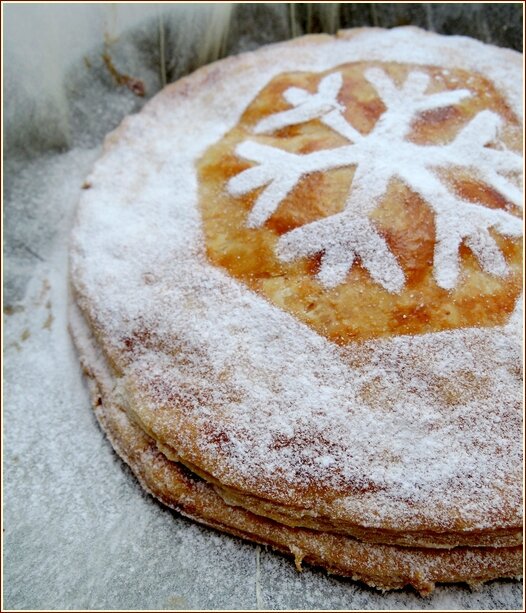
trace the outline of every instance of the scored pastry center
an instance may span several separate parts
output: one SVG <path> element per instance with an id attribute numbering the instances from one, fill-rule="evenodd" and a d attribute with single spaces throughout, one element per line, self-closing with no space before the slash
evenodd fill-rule
<path id="1" fill-rule="evenodd" d="M 522 132 L 516 117 L 491 83 L 476 73 L 391 63 L 360 63 L 346 64 L 322 73 L 289 73 L 276 76 L 251 102 L 235 127 L 207 151 L 198 164 L 200 203 L 208 260 L 329 339 L 340 344 L 374 337 L 424 333 L 462 327 L 499 325 L 505 323 L 516 302 L 521 288 L 521 217 Z"/>

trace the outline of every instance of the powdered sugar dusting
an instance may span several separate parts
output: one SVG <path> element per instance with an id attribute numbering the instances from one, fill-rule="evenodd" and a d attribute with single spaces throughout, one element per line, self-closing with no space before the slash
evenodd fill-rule
<path id="1" fill-rule="evenodd" d="M 431 64 L 481 70 L 506 92 L 517 113 L 517 62 L 495 62 L 494 50 L 472 41 L 434 37 L 407 29 L 290 48 L 285 55 L 277 48 L 259 52 L 257 64 L 250 55 L 228 61 L 233 73 L 222 72 L 220 80 L 209 78 L 213 68 L 198 72 L 187 84 L 171 87 L 120 129 L 120 141 L 115 141 L 89 178 L 92 188 L 83 196 L 72 248 L 72 275 L 82 308 L 93 320 L 104 347 L 122 371 L 129 401 L 159 437 L 172 441 L 180 454 L 207 463 L 202 467 L 224 483 L 287 503 L 317 479 L 343 494 L 330 502 L 309 500 L 313 513 L 352 517 L 369 526 L 390 524 L 399 528 L 430 526 L 447 529 L 460 525 L 483 529 L 502 524 L 502 510 L 506 508 L 506 526 L 518 526 L 520 515 L 520 383 L 518 342 L 510 327 L 465 330 L 385 340 L 340 349 L 210 265 L 204 254 L 198 214 L 195 162 L 211 144 L 236 123 L 245 107 L 274 75 L 289 70 L 323 71 L 345 62 L 369 59 Z M 503 273 L 483 232 L 493 224 L 503 233 L 517 234 L 515 218 L 505 213 L 459 202 L 466 225 L 451 221 L 450 209 L 436 210 L 443 227 L 458 231 L 451 240 L 444 235 L 436 260 L 438 280 L 446 287 L 457 282 L 454 260 L 464 227 L 484 265 L 495 274 Z M 399 172 L 433 204 L 437 199 L 429 190 L 440 189 L 425 166 L 417 173 L 400 163 Z M 395 291 L 401 282 L 395 265 L 376 264 L 372 252 L 368 259 L 378 282 Z M 467 142 L 463 133 L 448 147 L 433 152 L 434 159 L 452 161 Z M 331 285 L 349 263 L 335 250 L 326 282 Z M 185 414 L 163 409 L 177 398 L 184 398 Z M 493 149 L 492 159 L 512 160 L 510 153 Z M 293 254 L 299 243 L 282 243 L 283 254 Z M 363 139 L 347 146 L 346 152 L 356 151 Z M 289 93 L 289 101 L 300 101 L 301 93 Z M 423 81 L 416 75 L 412 87 L 422 87 Z M 377 258 L 388 259 L 378 243 Z M 121 178 L 115 170 L 125 164 L 127 169 Z M 325 87 L 334 93 L 336 78 Z M 286 189 L 286 176 L 277 194 Z"/>
<path id="2" fill-rule="evenodd" d="M 284 198 L 305 174 L 353 165 L 356 169 L 344 212 L 294 229 L 280 238 L 277 248 L 279 257 L 286 261 L 323 253 L 318 278 L 324 286 L 333 287 L 343 282 L 357 257 L 375 281 L 391 292 L 400 291 L 404 284 L 404 274 L 393 254 L 368 217 L 377 205 L 391 177 L 398 177 L 422 196 L 435 212 L 436 238 L 434 273 L 438 286 L 453 290 L 459 278 L 458 250 L 464 239 L 488 273 L 504 277 L 508 269 L 499 248 L 488 232 L 492 226 L 506 236 L 519 236 L 523 230 L 521 220 L 506 211 L 494 210 L 467 202 L 450 191 L 433 173 L 434 169 L 453 166 L 471 167 L 480 178 L 518 206 L 522 205 L 522 192 L 504 175 L 512 171 L 519 172 L 523 164 L 522 157 L 508 150 L 490 149 L 486 147 L 497 135 L 501 119 L 491 111 L 482 111 L 446 146 L 424 146 L 404 140 L 412 122 L 419 113 L 455 105 L 471 95 L 468 89 L 460 89 L 426 95 L 430 77 L 422 72 L 411 71 L 399 89 L 381 68 L 370 68 L 364 75 L 374 87 L 387 108 L 369 134 L 363 136 L 344 118 L 344 109 L 336 98 L 344 82 L 341 73 L 335 72 L 323 78 L 314 94 L 299 88 L 289 88 L 283 95 L 293 108 L 267 117 L 256 125 L 254 133 L 270 132 L 317 118 L 354 144 L 333 149 L 298 155 L 252 141 L 244 141 L 237 149 L 238 155 L 258 164 L 233 177 L 228 184 L 229 193 L 236 196 L 264 186 L 247 220 L 248 227 L 259 227 L 270 218 Z"/>

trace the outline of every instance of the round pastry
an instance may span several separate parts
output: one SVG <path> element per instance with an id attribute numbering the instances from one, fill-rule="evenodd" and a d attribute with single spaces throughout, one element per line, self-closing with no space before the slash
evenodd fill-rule
<path id="1" fill-rule="evenodd" d="M 384 589 L 411 584 L 424 593 L 437 581 L 478 581 L 520 574 L 522 444 L 520 313 L 522 233 L 521 55 L 461 37 L 443 37 L 408 27 L 387 31 L 368 29 L 298 39 L 212 64 L 168 87 L 108 137 L 81 201 L 71 247 L 71 278 L 75 303 L 70 324 L 87 373 L 93 379 L 96 413 L 114 445 L 145 486 L 162 501 L 203 522 L 275 547 Z"/>

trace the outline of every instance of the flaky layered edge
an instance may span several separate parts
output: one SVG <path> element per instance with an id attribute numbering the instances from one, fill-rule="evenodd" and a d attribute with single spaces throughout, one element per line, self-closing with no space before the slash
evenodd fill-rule
<path id="1" fill-rule="evenodd" d="M 165 505 L 198 522 L 238 537 L 271 547 L 294 558 L 299 570 L 303 561 L 326 569 L 329 573 L 351 578 L 383 591 L 411 586 L 424 596 L 430 594 L 438 583 L 466 583 L 473 587 L 497 578 L 518 578 L 522 572 L 522 547 L 458 547 L 450 549 L 417 548 L 366 542 L 348 536 L 300 527 L 293 527 L 251 512 L 241 507 L 227 504 L 211 485 L 179 463 L 169 460 L 158 448 L 156 442 L 131 420 L 123 404 L 118 381 L 111 371 L 105 357 L 79 307 L 72 302 L 69 313 L 69 326 L 90 390 L 92 403 L 97 420 L 117 453 L 131 469 L 144 489 Z"/>

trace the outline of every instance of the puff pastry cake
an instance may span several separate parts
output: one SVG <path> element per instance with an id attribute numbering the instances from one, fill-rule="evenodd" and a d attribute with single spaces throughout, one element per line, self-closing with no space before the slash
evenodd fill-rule
<path id="1" fill-rule="evenodd" d="M 409 27 L 390 30 L 360 29 L 300 38 L 214 63 L 169 86 L 109 136 L 82 196 L 71 244 L 71 330 L 90 383 L 96 415 L 117 452 L 128 463 L 144 487 L 164 503 L 205 524 L 274 547 L 306 561 L 386 590 L 411 585 L 425 595 L 439 582 L 479 583 L 497 577 L 516 577 L 522 573 L 522 393 L 521 347 L 522 233 L 522 63 L 520 54 L 461 37 L 444 37 Z"/>

